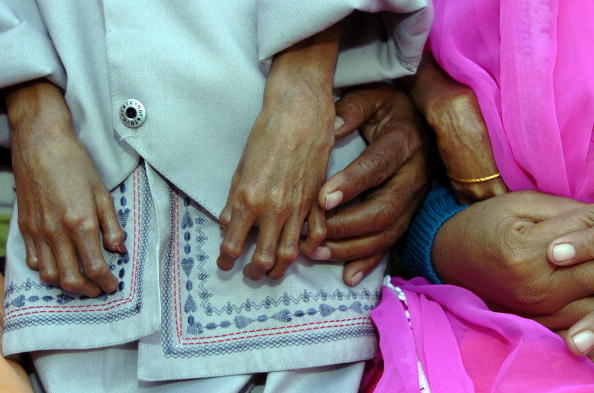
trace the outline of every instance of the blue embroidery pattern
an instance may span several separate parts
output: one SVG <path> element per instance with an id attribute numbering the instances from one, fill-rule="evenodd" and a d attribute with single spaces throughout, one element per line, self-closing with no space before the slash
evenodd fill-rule
<path id="1" fill-rule="evenodd" d="M 214 355 L 262 348 L 312 344 L 330 341 L 342 340 L 353 337 L 374 336 L 376 331 L 366 318 L 379 299 L 379 291 L 372 293 L 367 289 L 329 292 L 323 290 L 315 291 L 305 290 L 297 296 L 285 292 L 276 298 L 268 297 L 258 303 L 250 299 L 236 305 L 229 303 L 217 308 L 210 301 L 213 295 L 205 286 L 210 276 L 204 267 L 209 258 L 201 248 L 207 239 L 203 230 L 208 218 L 202 213 L 201 208 L 178 190 L 170 192 L 170 218 L 172 235 L 168 247 L 162 280 L 162 341 L 164 353 L 168 357 L 189 357 Z M 253 324 L 263 323 L 272 319 L 285 323 L 301 321 L 315 315 L 326 317 L 334 313 L 349 311 L 362 317 L 351 319 L 367 322 L 347 324 L 339 330 L 335 329 L 323 331 L 324 326 L 304 330 L 323 329 L 311 333 L 289 334 L 279 333 L 279 335 L 265 334 L 258 336 L 230 338 L 199 343 L 209 345 L 192 345 L 189 341 L 180 346 L 181 332 L 181 325 L 185 325 L 185 333 L 200 340 L 199 335 L 227 328 L 244 329 Z M 186 291 L 181 306 L 182 310 L 177 312 L 174 303 L 176 278 L 173 266 L 179 262 Z M 218 322 L 201 323 L 198 316 L 202 313 L 208 316 L 219 315 L 228 317 Z M 250 317 L 240 314 L 260 309 L 265 312 L 256 317 Z M 337 306 L 322 303 L 329 300 L 345 302 Z M 183 313 L 185 323 L 175 322 L 179 312 Z M 265 310 L 285 306 L 280 311 L 266 313 Z M 289 307 L 309 302 L 309 307 Z M 179 240 L 179 256 L 175 251 Z M 180 235 L 175 236 L 177 224 Z M 184 340 L 193 340 L 193 337 L 183 337 Z M 178 197 L 184 202 L 178 204 Z M 179 214 L 179 224 L 175 217 Z"/>
<path id="2" fill-rule="evenodd" d="M 97 324 L 106 323 L 130 317 L 136 314 L 141 310 L 143 302 L 143 293 L 142 280 L 148 245 L 149 232 L 142 227 L 139 233 L 139 243 L 137 273 L 135 281 L 136 291 L 135 299 L 122 305 L 130 304 L 127 308 L 117 307 L 110 311 L 101 312 L 85 311 L 66 313 L 55 313 L 51 311 L 36 313 L 26 313 L 12 317 L 6 316 L 4 323 L 4 331 L 9 332 L 13 330 L 32 326 L 62 324 Z M 98 297 L 93 299 L 64 292 L 58 288 L 40 281 L 36 282 L 29 279 L 21 283 L 10 282 L 4 292 L 5 304 L 5 310 L 21 308 L 30 303 L 37 304 L 41 303 L 63 305 L 75 300 L 84 302 L 100 300 L 105 301 L 109 300 L 114 301 L 124 298 L 123 290 L 125 285 L 126 267 L 130 262 L 129 255 L 121 255 L 108 253 L 107 263 L 111 271 L 118 269 L 119 290 L 112 294 L 102 294 Z M 140 212 L 141 222 L 149 222 L 153 203 L 144 167 L 140 167 L 135 170 L 139 172 L 138 179 L 140 191 Z M 130 210 L 126 196 L 126 186 L 125 182 L 118 187 L 119 197 L 114 195 L 117 191 L 113 191 L 117 215 L 127 236 L 130 230 L 129 220 Z M 22 294 L 34 290 L 35 294 Z M 129 179 L 136 175 L 132 174 Z"/>

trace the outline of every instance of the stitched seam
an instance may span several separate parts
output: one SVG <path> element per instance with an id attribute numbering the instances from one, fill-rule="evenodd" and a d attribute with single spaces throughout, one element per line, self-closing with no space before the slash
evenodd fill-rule
<path id="1" fill-rule="evenodd" d="M 184 337 L 183 340 L 189 341 L 224 337 L 236 335 L 254 333 L 259 332 L 276 330 L 287 329 L 305 326 L 325 324 L 332 323 L 336 323 L 366 320 L 371 319 L 368 317 L 358 317 L 356 318 L 352 318 L 337 320 L 332 320 L 306 323 L 294 325 L 282 326 L 277 327 L 256 329 L 245 331 L 211 336 L 195 337 L 197 338 Z"/>
<path id="2" fill-rule="evenodd" d="M 131 293 L 128 297 L 121 299 L 116 299 L 104 304 L 92 305 L 49 306 L 49 305 L 30 306 L 9 311 L 4 315 L 4 322 L 17 317 L 34 314 L 44 313 L 87 312 L 109 311 L 110 310 L 128 303 L 136 296 L 137 288 L 135 279 L 137 272 L 138 252 L 140 245 L 139 227 L 141 226 L 139 210 L 139 200 L 138 196 L 140 185 L 138 178 L 138 171 L 136 170 L 133 175 L 133 180 L 134 192 L 133 194 L 135 207 L 134 212 L 135 219 L 134 226 L 134 243 L 135 247 L 130 285 L 132 285 Z M 22 313 L 22 311 L 30 309 L 39 309 L 42 308 L 50 308 L 50 310 L 43 310 L 26 312 Z M 65 309 L 73 309 L 71 310 L 55 310 L 56 308 Z M 111 303 L 118 303 L 108 307 Z M 82 310 L 79 308 L 87 308 Z"/>
<path id="3" fill-rule="evenodd" d="M 254 335 L 242 337 L 226 338 L 226 339 L 210 341 L 189 343 L 182 343 L 182 345 L 193 345 L 210 344 L 251 338 L 270 336 L 286 334 L 297 333 L 306 331 L 310 331 L 331 328 L 341 328 L 351 326 L 372 326 L 371 322 L 367 323 L 362 323 L 342 324 L 326 326 L 321 326 L 302 329 L 296 329 L 291 331 L 270 333 Z"/>

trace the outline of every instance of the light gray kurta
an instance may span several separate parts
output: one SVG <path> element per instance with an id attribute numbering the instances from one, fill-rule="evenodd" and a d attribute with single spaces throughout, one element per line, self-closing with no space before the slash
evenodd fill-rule
<path id="1" fill-rule="evenodd" d="M 38 0 L 38 8 L 33 0 L 2 0 L 0 7 L 0 88 L 44 76 L 63 88 L 78 135 L 88 149 L 107 187 L 112 190 L 120 219 L 128 235 L 127 246 L 131 253 L 125 258 L 112 255 L 106 257 L 123 287 L 115 294 L 91 300 L 48 287 L 25 267 L 23 244 L 15 224 L 11 229 L 8 253 L 4 350 L 6 354 L 38 350 L 100 348 L 138 340 L 138 377 L 148 381 L 228 375 L 310 367 L 369 359 L 376 349 L 368 311 L 376 304 L 382 275 L 381 266 L 353 290 L 342 283 L 342 265 L 312 264 L 301 258 L 281 282 L 263 281 L 255 283 L 244 280 L 239 272 L 251 249 L 229 274 L 217 271 L 215 261 L 222 236 L 215 221 L 224 205 L 232 175 L 252 125 L 259 112 L 270 58 L 277 52 L 328 27 L 357 10 L 381 14 L 353 14 L 347 20 L 336 73 L 337 87 L 413 74 L 419 59 L 430 24 L 431 10 L 427 0 L 329 0 L 322 1 L 262 0 L 195 2 L 183 1 L 128 1 Z M 354 159 L 366 146 L 359 134 L 354 134 L 333 151 L 329 174 L 338 171 Z M 147 118 L 140 128 L 128 128 L 119 120 L 120 105 L 131 97 L 144 103 Z M 0 114 L 0 127 L 6 121 Z"/>

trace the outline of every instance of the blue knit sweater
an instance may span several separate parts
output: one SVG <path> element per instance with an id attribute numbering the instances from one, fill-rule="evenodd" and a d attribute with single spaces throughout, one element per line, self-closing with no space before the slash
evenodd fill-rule
<path id="1" fill-rule="evenodd" d="M 454 195 L 450 188 L 447 188 L 435 182 L 427 196 L 421 209 L 411 224 L 403 240 L 402 246 L 400 254 L 400 259 L 407 271 L 415 275 L 424 277 L 434 283 L 441 283 L 441 282 L 433 267 L 431 259 L 431 252 L 434 240 L 439 230 L 444 223 L 453 216 L 470 205 L 462 206 L 458 204 Z"/>

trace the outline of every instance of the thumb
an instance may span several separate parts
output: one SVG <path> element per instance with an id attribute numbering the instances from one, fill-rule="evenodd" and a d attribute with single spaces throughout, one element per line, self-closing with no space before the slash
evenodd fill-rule
<path id="1" fill-rule="evenodd" d="M 594 311 L 586 316 L 569 329 L 566 336 L 566 342 L 568 347 L 574 354 L 582 356 L 587 354 L 594 350 Z"/>
<path id="2" fill-rule="evenodd" d="M 569 266 L 588 261 L 594 259 L 594 206 L 590 206 L 576 210 L 571 220 L 574 224 L 571 232 L 557 238 L 550 243 L 547 251 L 547 255 L 550 262 L 556 265 L 563 266 Z"/>

